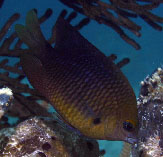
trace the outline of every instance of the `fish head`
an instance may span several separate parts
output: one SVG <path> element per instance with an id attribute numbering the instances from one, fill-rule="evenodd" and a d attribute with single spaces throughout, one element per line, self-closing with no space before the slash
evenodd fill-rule
<path id="1" fill-rule="evenodd" d="M 125 120 L 119 124 L 120 129 L 118 129 L 122 131 L 119 131 L 119 136 L 121 139 L 122 140 L 128 143 L 133 144 L 137 142 L 138 130 L 137 124 L 133 121 L 131 120 L 125 119 L 127 120 Z"/>
<path id="2" fill-rule="evenodd" d="M 121 112 L 116 112 L 116 114 L 111 117 L 108 118 L 106 127 L 105 128 L 105 133 L 106 139 L 110 140 L 119 141 L 124 141 L 128 143 L 133 144 L 137 142 L 138 130 L 138 122 L 137 109 L 135 104 L 133 107 L 128 110 L 122 108 L 120 111 Z"/>

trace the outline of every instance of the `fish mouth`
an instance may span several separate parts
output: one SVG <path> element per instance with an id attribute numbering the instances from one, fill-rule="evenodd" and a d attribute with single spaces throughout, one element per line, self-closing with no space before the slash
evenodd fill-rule
<path id="1" fill-rule="evenodd" d="M 125 141 L 131 144 L 134 144 L 138 142 L 138 139 L 136 138 L 131 137 L 127 137 L 126 136 Z"/>
<path id="2" fill-rule="evenodd" d="M 128 133 L 125 139 L 125 141 L 131 144 L 135 144 L 138 143 L 138 133 L 137 129 L 133 130 L 132 132 Z"/>

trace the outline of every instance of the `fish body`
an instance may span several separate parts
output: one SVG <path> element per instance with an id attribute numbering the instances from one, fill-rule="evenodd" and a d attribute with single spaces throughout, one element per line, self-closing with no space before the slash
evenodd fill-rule
<path id="1" fill-rule="evenodd" d="M 37 17 L 33 10 L 27 14 L 26 22 L 26 26 L 20 25 L 16 25 L 15 29 L 20 39 L 29 46 L 30 52 L 21 56 L 21 63 L 24 71 L 31 84 L 43 95 L 48 99 L 63 119 L 70 125 L 84 135 L 91 138 L 107 140 L 120 140 L 132 143 L 137 133 L 137 115 L 136 98 L 132 88 L 127 79 L 116 65 L 111 61 L 102 53 L 77 32 L 67 21 L 60 17 L 57 21 L 55 27 L 56 43 L 54 48 L 46 41 L 42 34 L 39 26 Z"/>

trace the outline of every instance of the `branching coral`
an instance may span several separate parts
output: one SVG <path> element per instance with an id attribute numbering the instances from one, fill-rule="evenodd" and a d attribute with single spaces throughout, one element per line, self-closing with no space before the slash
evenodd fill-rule
<path id="1" fill-rule="evenodd" d="M 10 115 L 17 116 L 20 118 L 26 117 L 27 115 L 29 116 L 36 115 L 41 116 L 39 115 L 49 116 L 48 112 L 46 112 L 46 109 L 41 106 L 40 105 L 37 101 L 40 100 L 45 100 L 45 98 L 40 95 L 35 89 L 30 88 L 28 84 L 26 84 L 22 83 L 22 81 L 25 77 L 25 76 L 22 71 L 17 65 L 17 62 L 15 65 L 11 66 L 7 65 L 8 60 L 6 59 L 4 59 L 4 60 L 0 62 L 0 69 L 2 69 L 6 72 L 1 72 L 0 75 L 0 84 L 3 85 L 4 85 L 12 89 L 14 98 L 13 103 L 14 104 L 10 109 L 10 114 Z M 11 77 L 11 72 L 18 75 L 15 77 Z M 24 110 L 27 113 L 25 114 L 24 115 Z M 20 108 L 20 103 L 22 107 Z M 19 107 L 19 110 L 16 109 L 18 109 Z M 29 113 L 31 114 L 26 114 Z M 26 94 L 28 95 L 25 95 Z"/>
<path id="2" fill-rule="evenodd" d="M 130 19 L 138 17 L 142 18 L 146 23 L 147 23 L 155 29 L 160 31 L 162 30 L 162 26 L 161 26 L 157 23 L 163 23 L 163 18 L 156 15 L 151 12 L 151 10 L 158 7 L 163 1 L 161 0 L 141 0 L 143 1 L 137 0 L 110 0 L 108 3 L 101 0 L 68 0 L 70 1 L 64 0 L 59 0 L 63 3 L 69 7 L 80 13 L 85 15 L 90 18 L 95 20 L 99 23 L 105 24 L 106 26 L 110 27 L 116 32 L 119 34 L 121 38 L 136 49 L 140 49 L 140 45 L 134 40 L 127 35 L 124 31 L 123 28 L 127 29 L 133 33 L 137 36 L 140 37 L 141 35 L 139 31 L 141 30 L 141 26 L 137 25 L 133 20 Z M 139 3 L 144 3 L 142 4 Z"/>
<path id="3" fill-rule="evenodd" d="M 22 82 L 25 78 L 25 76 L 19 64 L 19 59 L 18 62 L 14 64 L 16 65 L 9 66 L 8 63 L 9 59 L 3 59 L 0 63 L 0 84 L 4 86 L 6 86 L 12 89 L 13 95 L 14 97 L 13 104 L 7 113 L 10 116 L 18 117 L 21 121 L 27 118 L 27 117 L 36 116 L 51 116 L 51 114 L 47 111 L 45 107 L 48 106 L 45 104 L 49 103 L 45 100 L 45 98 L 40 95 L 39 92 L 32 88 L 27 84 L 22 83 Z M 13 41 L 18 38 L 17 37 L 15 32 L 13 32 L 10 37 L 5 39 L 0 47 L 0 56 L 17 57 L 19 58 L 20 54 L 26 52 L 28 51 L 21 48 L 22 42 L 18 39 L 13 49 L 10 48 L 13 43 Z M 2 41 L 8 31 L 8 30 L 19 17 L 20 15 L 17 13 L 13 14 L 4 25 L 0 31 L 0 40 Z M 52 13 L 52 9 L 47 9 L 47 10 L 44 15 L 40 17 L 40 23 L 41 23 L 47 20 Z M 2 117 L 1 124 L 0 128 L 6 127 L 6 118 Z M 13 77 L 12 74 L 17 75 Z M 41 99 L 41 103 L 39 102 Z"/>

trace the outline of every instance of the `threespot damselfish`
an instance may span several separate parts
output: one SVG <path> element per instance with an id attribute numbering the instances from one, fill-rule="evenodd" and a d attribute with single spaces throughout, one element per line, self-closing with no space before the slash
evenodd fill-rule
<path id="1" fill-rule="evenodd" d="M 29 47 L 29 53 L 22 54 L 20 58 L 23 70 L 33 87 L 49 100 L 55 109 L 68 125 L 70 125 L 82 134 L 90 138 L 106 140 L 122 140 L 131 143 L 135 142 L 137 134 L 138 121 L 137 114 L 137 106 L 135 94 L 127 79 L 118 67 L 86 39 L 63 18 L 59 17 L 55 25 L 56 42 L 54 48 L 47 42 L 42 33 L 39 24 L 37 16 L 33 10 L 30 10 L 27 15 L 25 26 L 17 24 L 15 27 L 18 37 Z"/>

